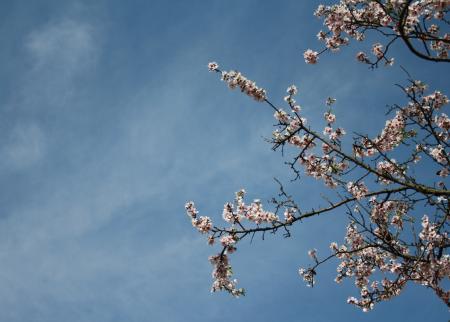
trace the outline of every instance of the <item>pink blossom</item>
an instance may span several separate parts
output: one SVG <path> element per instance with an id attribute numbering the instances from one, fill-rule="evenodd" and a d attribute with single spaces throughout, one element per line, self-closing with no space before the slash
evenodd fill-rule
<path id="1" fill-rule="evenodd" d="M 356 56 L 357 60 L 364 63 L 367 63 L 368 61 L 367 55 L 363 52 L 359 52 Z"/>
<path id="2" fill-rule="evenodd" d="M 266 93 L 264 89 L 257 87 L 253 81 L 249 80 L 240 73 L 236 71 L 231 71 L 227 72 L 222 72 L 222 80 L 226 82 L 231 89 L 238 87 L 242 90 L 241 91 L 258 101 L 264 101 L 266 98 Z"/>
<path id="3" fill-rule="evenodd" d="M 362 182 L 358 183 L 348 182 L 347 185 L 347 189 L 356 199 L 361 200 L 368 192 L 368 188 Z"/>
<path id="4" fill-rule="evenodd" d="M 186 203 L 185 208 L 187 212 L 188 216 L 189 216 L 194 219 L 195 219 L 198 213 L 197 209 L 195 207 L 194 202 L 190 201 Z"/>
<path id="5" fill-rule="evenodd" d="M 287 208 L 284 213 L 285 221 L 285 222 L 289 224 L 293 222 L 295 219 L 294 215 L 296 211 L 294 208 Z"/>
<path id="6" fill-rule="evenodd" d="M 308 255 L 314 260 L 317 261 L 317 251 L 316 249 L 312 249 L 308 251 Z"/>
<path id="7" fill-rule="evenodd" d="M 318 60 L 318 52 L 314 51 L 310 49 L 309 49 L 305 51 L 303 57 L 304 55 L 305 62 L 309 64 L 316 64 Z"/>
<path id="8" fill-rule="evenodd" d="M 233 236 L 229 235 L 225 236 L 223 236 L 220 240 L 222 246 L 233 246 L 236 242 L 235 238 Z"/>
<path id="9" fill-rule="evenodd" d="M 447 164 L 447 155 L 442 146 L 440 145 L 436 146 L 438 147 L 432 148 L 430 150 L 430 155 L 437 161 L 442 164 Z"/>
<path id="10" fill-rule="evenodd" d="M 315 283 L 314 277 L 315 273 L 314 271 L 309 269 L 307 270 L 300 268 L 298 271 L 299 275 L 303 277 L 303 280 L 308 284 L 306 285 L 312 287 Z"/>
<path id="11" fill-rule="evenodd" d="M 326 112 L 324 115 L 325 120 L 330 124 L 335 122 L 336 118 L 336 116 L 330 112 Z"/>
<path id="12" fill-rule="evenodd" d="M 232 294 L 233 296 L 238 297 L 246 294 L 243 288 L 237 289 L 237 281 L 231 279 L 232 275 L 232 271 L 231 266 L 229 263 L 227 255 L 223 254 L 218 255 L 212 256 L 209 259 L 211 263 L 214 267 L 212 275 L 214 279 L 213 286 L 212 284 L 211 292 L 215 292 L 221 290 L 225 290 Z"/>
<path id="13" fill-rule="evenodd" d="M 384 56 L 383 47 L 380 43 L 375 43 L 377 44 L 373 44 L 372 49 L 372 53 L 379 59 L 380 59 Z"/>
<path id="14" fill-rule="evenodd" d="M 212 72 L 215 71 L 217 71 L 219 67 L 219 65 L 215 62 L 211 62 L 209 63 L 208 64 L 208 70 Z"/>
<path id="15" fill-rule="evenodd" d="M 201 216 L 200 218 L 196 219 L 192 219 L 192 225 L 197 228 L 199 232 L 203 233 L 207 233 L 211 230 L 212 226 L 212 222 L 210 218 L 205 216 Z"/>
<path id="16" fill-rule="evenodd" d="M 297 87 L 294 85 L 292 85 L 287 88 L 287 93 L 290 95 L 296 95 L 298 92 Z"/>

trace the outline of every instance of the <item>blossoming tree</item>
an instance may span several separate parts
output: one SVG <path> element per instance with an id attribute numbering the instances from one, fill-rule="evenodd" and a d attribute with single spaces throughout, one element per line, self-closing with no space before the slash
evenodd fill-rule
<path id="1" fill-rule="evenodd" d="M 308 218 L 331 211 L 345 211 L 350 219 L 342 246 L 332 241 L 329 255 L 320 258 L 315 249 L 308 251 L 312 261 L 311 267 L 299 269 L 299 273 L 309 286 L 313 286 L 318 267 L 333 258 L 340 260 L 335 281 L 339 284 L 344 278 L 353 279 L 360 292 L 359 297 L 349 297 L 347 301 L 368 312 L 376 303 L 397 296 L 408 283 L 417 283 L 433 290 L 438 298 L 450 308 L 450 292 L 443 287 L 450 276 L 450 240 L 448 232 L 450 222 L 449 193 L 447 189 L 446 179 L 450 172 L 449 138 L 450 118 L 443 112 L 450 99 L 439 91 L 432 91 L 421 81 L 411 79 L 402 89 L 406 97 L 405 104 L 391 106 L 391 116 L 378 136 L 356 135 L 348 146 L 344 142 L 345 130 L 338 126 L 333 109 L 334 98 L 327 99 L 328 110 L 324 115 L 324 128 L 319 131 L 309 125 L 295 99 L 297 88 L 293 85 L 287 88 L 286 105 L 284 109 L 276 106 L 268 99 L 266 91 L 236 71 L 222 71 L 214 61 L 208 65 L 210 71 L 218 73 L 231 90 L 236 88 L 258 101 L 267 104 L 273 111 L 278 126 L 271 140 L 274 149 L 290 147 L 296 156 L 288 163 L 297 179 L 302 173 L 322 181 L 327 188 L 336 190 L 337 199 L 316 210 L 304 211 L 280 184 L 280 196 L 273 199 L 274 211 L 265 210 L 261 201 L 245 202 L 245 190 L 238 190 L 233 201 L 225 204 L 222 215 L 226 225 L 214 225 L 209 217 L 199 215 L 193 202 L 186 203 L 186 211 L 196 229 L 207 236 L 208 243 L 212 245 L 219 239 L 220 247 L 219 254 L 209 257 L 214 269 L 212 291 L 224 290 L 237 297 L 245 293 L 232 277 L 229 255 L 235 252 L 240 241 L 259 233 L 283 231 L 289 237 L 291 226 Z M 325 43 L 325 48 L 319 52 L 308 49 L 304 54 L 305 62 L 316 64 L 321 53 L 337 51 L 352 40 L 363 41 L 367 32 L 374 31 L 381 34 L 386 43 L 375 43 L 372 47 L 372 58 L 362 51 L 356 54 L 356 60 L 376 68 L 381 61 L 390 66 L 395 60 L 387 55 L 391 44 L 398 40 L 404 43 L 412 54 L 425 61 L 449 63 L 450 34 L 444 32 L 448 24 L 449 1 L 427 0 L 343 0 L 338 4 L 318 7 L 314 15 L 324 19 L 324 24 L 328 30 L 319 32 L 318 38 Z M 394 153 L 402 159 L 393 159 Z"/>

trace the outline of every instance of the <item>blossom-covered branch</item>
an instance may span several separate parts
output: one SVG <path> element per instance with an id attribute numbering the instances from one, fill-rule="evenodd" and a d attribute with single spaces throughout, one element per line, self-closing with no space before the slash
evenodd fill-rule
<path id="1" fill-rule="evenodd" d="M 289 147 L 296 152 L 292 161 L 288 163 L 298 179 L 302 167 L 305 174 L 323 182 L 327 187 L 337 190 L 338 199 L 329 203 L 327 207 L 308 211 L 302 210 L 280 183 L 280 195 L 272 200 L 274 211 L 267 211 L 259 200 L 246 204 L 244 189 L 237 192 L 234 201 L 224 205 L 222 216 L 228 226 L 213 225 L 209 217 L 197 217 L 197 211 L 191 201 L 185 206 L 194 226 L 201 232 L 208 235 L 208 243 L 212 245 L 218 239 L 221 245 L 221 252 L 210 259 L 214 266 L 212 291 L 225 290 L 236 296 L 244 295 L 244 290 L 237 287 L 237 281 L 232 279 L 232 272 L 228 255 L 236 251 L 238 243 L 245 238 L 252 238 L 256 234 L 275 233 L 281 229 L 285 236 L 290 236 L 289 227 L 295 223 L 320 214 L 343 208 L 350 219 L 344 244 L 339 246 L 334 241 L 330 246 L 332 253 L 320 260 L 315 250 L 308 252 L 316 264 L 306 269 L 300 269 L 299 273 L 310 286 L 314 284 L 318 266 L 332 258 L 340 259 L 336 283 L 345 278 L 354 278 L 356 286 L 360 289 L 359 298 L 350 297 L 348 301 L 366 311 L 372 309 L 375 303 L 389 299 L 399 294 L 408 282 L 415 282 L 430 288 L 448 305 L 450 293 L 443 288 L 443 281 L 450 276 L 450 265 L 448 227 L 449 211 L 448 198 L 450 194 L 444 182 L 449 172 L 448 142 L 450 126 L 450 120 L 443 110 L 449 99 L 438 90 L 428 94 L 426 85 L 419 81 L 409 79 L 409 85 L 402 88 L 408 100 L 404 106 L 392 106 L 393 119 L 388 120 L 378 136 L 357 135 L 354 139 L 350 151 L 344 149 L 342 140 L 346 133 L 344 129 L 335 125 L 337 121 L 332 106 L 336 100 L 329 98 L 326 103 L 328 109 L 324 114 L 324 127 L 322 133 L 312 130 L 295 99 L 298 91 L 294 84 L 287 89 L 286 109 L 280 108 L 268 100 L 266 92 L 238 72 L 221 71 L 217 63 L 209 63 L 209 70 L 220 74 L 231 89 L 239 87 L 244 93 L 258 101 L 265 102 L 275 111 L 274 118 L 279 122 L 271 140 L 274 149 Z M 410 173 L 419 173 L 425 157 L 433 162 L 436 169 L 435 182 L 431 184 Z M 403 149 L 404 161 L 397 161 L 389 156 L 395 149 Z M 433 215 L 422 214 L 422 210 Z"/>
<path id="2" fill-rule="evenodd" d="M 344 278 L 353 279 L 359 291 L 357 296 L 350 296 L 347 302 L 369 312 L 376 303 L 398 296 L 408 283 L 416 283 L 432 290 L 443 303 L 450 308 L 450 291 L 445 288 L 450 278 L 450 240 L 448 230 L 450 222 L 449 193 L 447 183 L 450 172 L 449 138 L 450 119 L 445 111 L 449 98 L 439 90 L 430 91 L 425 83 L 410 77 L 406 86 L 399 86 L 407 98 L 402 105 L 391 105 L 390 116 L 377 136 L 356 133 L 349 139 L 346 130 L 339 126 L 334 109 L 335 99 L 328 97 L 322 125 L 310 126 L 296 100 L 298 90 L 295 85 L 288 86 L 284 106 L 279 106 L 269 99 L 266 91 L 237 71 L 222 71 L 216 62 L 208 64 L 209 71 L 218 73 L 230 89 L 237 89 L 259 102 L 267 104 L 274 113 L 276 128 L 269 140 L 273 150 L 289 149 L 294 156 L 287 164 L 293 172 L 295 181 L 304 174 L 320 181 L 328 188 L 336 192 L 334 199 L 325 199 L 326 205 L 316 209 L 302 209 L 279 180 L 280 192 L 267 207 L 258 199 L 249 202 L 245 200 L 246 193 L 243 189 L 237 192 L 233 201 L 224 205 L 222 215 L 225 225 L 214 224 L 209 217 L 199 216 L 193 202 L 186 203 L 186 211 L 196 229 L 207 236 L 208 244 L 220 243 L 220 252 L 209 259 L 214 267 L 212 291 L 224 290 L 237 297 L 245 294 L 244 290 L 238 287 L 231 268 L 230 255 L 235 252 L 240 241 L 258 235 L 281 232 L 289 238 L 291 226 L 322 214 L 336 212 L 347 216 L 349 220 L 343 243 L 331 242 L 329 253 L 322 256 L 314 249 L 307 252 L 314 263 L 309 267 L 299 269 L 299 273 L 309 286 L 314 286 L 319 266 L 333 259 L 339 260 L 335 282 L 340 283 Z M 450 35 L 445 30 L 448 26 L 449 1 L 427 0 L 341 0 L 338 4 L 318 7 L 314 15 L 323 18 L 327 31 L 319 31 L 318 38 L 326 44 L 320 52 L 309 49 L 303 54 L 306 63 L 315 64 L 322 53 L 338 50 L 352 39 L 363 41 L 368 30 L 379 32 L 381 41 L 372 45 L 373 58 L 361 51 L 356 56 L 359 61 L 376 68 L 381 61 L 390 66 L 394 60 L 387 55 L 391 45 L 398 40 L 402 41 L 414 55 L 428 61 L 449 63 Z"/>
<path id="3" fill-rule="evenodd" d="M 437 62 L 449 62 L 448 52 L 450 48 L 450 35 L 445 29 L 449 24 L 448 16 L 450 5 L 450 1 L 438 0 L 342 0 L 337 4 L 326 6 L 321 4 L 315 12 L 316 16 L 323 19 L 327 30 L 317 33 L 318 39 L 326 44 L 324 48 L 320 53 L 309 49 L 304 53 L 305 62 L 312 64 L 317 63 L 319 55 L 327 51 L 336 52 L 344 45 L 348 45 L 351 39 L 358 41 L 363 41 L 369 31 L 374 31 L 385 39 L 385 43 L 373 42 L 371 55 L 361 51 L 356 54 L 357 60 L 375 67 L 381 62 L 391 66 L 395 60 L 387 55 L 392 44 L 398 40 L 402 41 L 413 54 L 422 59 Z"/>

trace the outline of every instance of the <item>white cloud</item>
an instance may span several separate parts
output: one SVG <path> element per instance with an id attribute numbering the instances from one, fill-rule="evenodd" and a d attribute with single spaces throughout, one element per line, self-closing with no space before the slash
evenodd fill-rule
<path id="1" fill-rule="evenodd" d="M 81 19 L 62 18 L 58 20 L 53 20 L 43 25 L 36 26 L 25 38 L 24 47 L 32 67 L 21 78 L 18 100 L 22 109 L 50 109 L 54 107 L 60 108 L 70 105 L 79 90 L 79 86 L 84 84 L 84 80 L 94 69 L 100 50 L 100 37 L 94 25 Z"/>
<path id="2" fill-rule="evenodd" d="M 1 151 L 0 155 L 8 167 L 15 169 L 23 169 L 39 161 L 44 157 L 46 148 L 45 140 L 45 136 L 40 127 L 33 123 L 29 124 L 17 124 L 12 130 L 9 137 L 9 141 Z"/>
<path id="3" fill-rule="evenodd" d="M 73 73 L 80 69 L 80 67 L 85 66 L 94 60 L 96 55 L 96 48 L 92 26 L 86 23 L 70 20 L 64 20 L 58 23 L 53 22 L 46 25 L 41 28 L 31 32 L 26 43 L 26 47 L 34 59 L 35 68 L 47 68 L 52 66 L 61 69 L 67 73 Z"/>

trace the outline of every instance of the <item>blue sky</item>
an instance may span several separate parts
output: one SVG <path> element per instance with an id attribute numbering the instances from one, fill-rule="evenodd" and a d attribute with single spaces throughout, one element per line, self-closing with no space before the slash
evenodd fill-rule
<path id="1" fill-rule="evenodd" d="M 238 69 L 266 89 L 272 101 L 280 105 L 287 86 L 295 82 L 299 88 L 298 98 L 311 124 L 317 123 L 319 128 L 327 96 L 337 97 L 336 112 L 339 122 L 349 131 L 375 133 L 384 126 L 386 104 L 405 102 L 395 83 L 403 83 L 406 77 L 398 66 L 371 71 L 354 61 L 355 48 L 347 48 L 340 54 L 320 57 L 320 64 L 312 67 L 303 63 L 302 50 L 320 47 L 315 37 L 322 23 L 311 14 L 318 3 L 311 1 L 38 1 L 5 1 L 0 2 L 0 60 L 0 181 L 0 321 L 251 321 L 314 321 L 445 320 L 449 313 L 430 291 L 411 285 L 401 296 L 366 315 L 345 302 L 347 297 L 357 292 L 352 283 L 334 284 L 335 263 L 322 268 L 316 288 L 306 288 L 296 271 L 309 263 L 306 253 L 309 248 L 325 249 L 331 241 L 342 241 L 346 220 L 340 212 L 305 222 L 295 228 L 291 240 L 277 236 L 242 244 L 232 259 L 236 276 L 249 293 L 238 301 L 225 294 L 209 294 L 211 267 L 206 258 L 215 251 L 194 231 L 184 211 L 185 201 L 193 199 L 201 212 L 219 221 L 223 203 L 232 199 L 235 191 L 245 186 L 250 198 L 268 199 L 277 192 L 274 176 L 288 182 L 290 175 L 280 154 L 273 152 L 264 140 L 273 130 L 272 112 L 265 106 L 228 89 L 205 68 L 208 61 L 216 60 L 226 69 Z M 448 67 L 421 62 L 397 45 L 395 58 L 413 74 L 436 88 L 448 92 Z M 310 179 L 291 187 L 304 207 L 318 206 L 323 187 Z"/>

